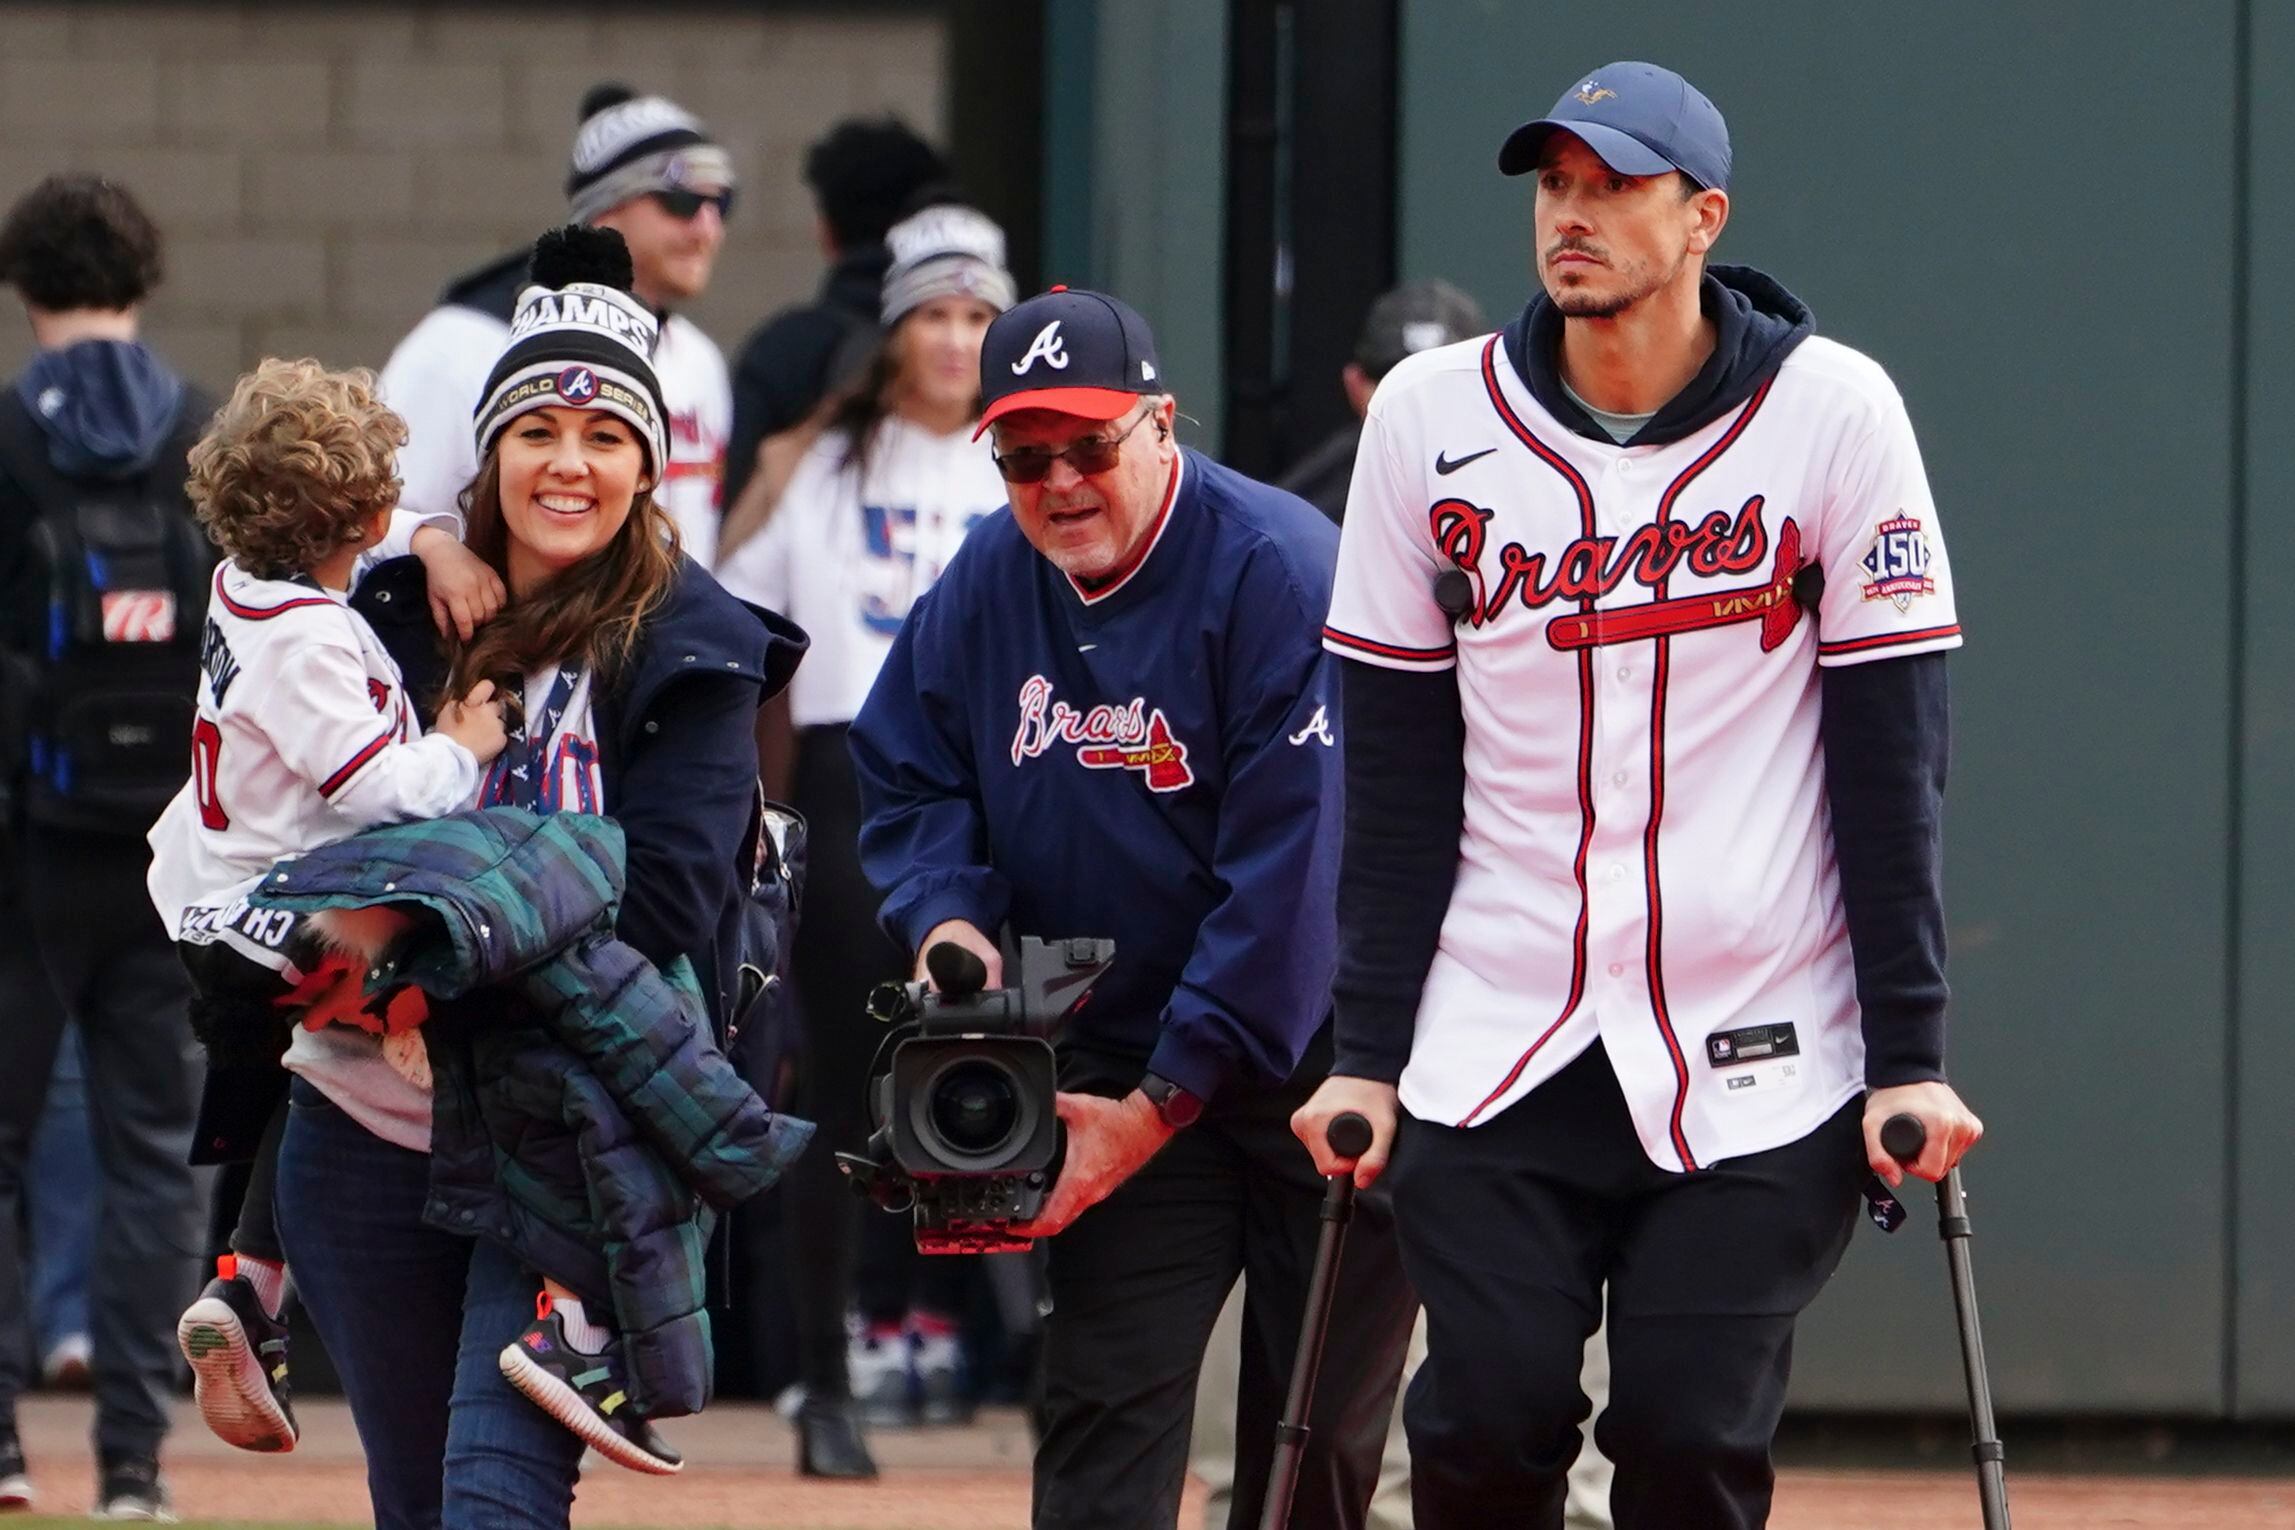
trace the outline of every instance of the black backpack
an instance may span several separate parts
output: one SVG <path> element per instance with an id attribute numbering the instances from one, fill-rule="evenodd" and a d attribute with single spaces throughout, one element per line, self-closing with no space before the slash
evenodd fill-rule
<path id="1" fill-rule="evenodd" d="M 169 439 L 145 473 L 117 479 L 66 478 L 49 461 L 46 435 L 11 387 L 0 391 L 0 494 L 12 483 L 24 501 L 26 556 L 0 652 L 0 799 L 12 821 L 41 827 L 143 836 L 190 771 L 200 648 L 216 551 L 193 516 L 184 487 L 186 458 L 209 409 L 188 390 Z"/>

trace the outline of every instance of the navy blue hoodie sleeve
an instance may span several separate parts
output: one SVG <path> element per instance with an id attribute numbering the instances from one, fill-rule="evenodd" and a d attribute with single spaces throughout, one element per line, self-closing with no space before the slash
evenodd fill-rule
<path id="1" fill-rule="evenodd" d="M 1399 1079 L 1411 1050 L 1416 1014 L 1455 882 L 1463 823 L 1463 725 L 1456 670 L 1413 673 L 1341 658 L 1342 686 L 1349 725 L 1345 747 L 1345 827 L 1338 901 L 1339 956 L 1334 990 L 1337 1008 L 1335 1074 L 1392 1083 Z"/>
<path id="2" fill-rule="evenodd" d="M 1874 1088 L 1943 1079 L 1948 991 L 1945 975 L 1946 936 L 1942 897 L 1942 808 L 1949 752 L 1949 710 L 1945 654 L 1933 653 L 1823 668 L 1821 730 L 1834 842 L 1865 1038 L 1867 1086 Z"/>
<path id="3" fill-rule="evenodd" d="M 1148 1069 L 1207 1099 L 1239 1068 L 1269 1083 L 1285 1079 L 1329 1011 L 1340 834 L 1341 708 L 1332 668 L 1318 637 L 1329 591 L 1309 595 L 1292 577 L 1282 557 L 1270 546 L 1254 557 L 1231 609 L 1219 682 L 1224 790 L 1220 803 L 1212 869 L 1224 894 L 1198 928 L 1193 948 L 1166 1010 Z"/>
<path id="4" fill-rule="evenodd" d="M 967 703 L 960 681 L 938 660 L 963 648 L 960 622 L 952 623 L 953 650 L 940 637 L 948 583 L 944 582 L 915 603 L 848 734 L 863 810 L 859 849 L 863 869 L 883 897 L 880 923 L 905 950 L 914 953 L 933 926 L 950 919 L 965 919 L 993 938 L 1008 915 L 1010 887 L 988 864 L 988 839 L 970 741 Z"/>

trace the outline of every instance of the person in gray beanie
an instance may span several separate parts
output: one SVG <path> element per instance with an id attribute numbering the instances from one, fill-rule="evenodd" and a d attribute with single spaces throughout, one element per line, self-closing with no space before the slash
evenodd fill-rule
<path id="1" fill-rule="evenodd" d="M 620 84 L 601 83 L 583 97 L 563 187 L 571 221 L 616 230 L 630 248 L 636 296 L 660 323 L 652 361 L 667 405 L 668 468 L 655 494 L 677 525 L 687 554 L 706 567 L 714 562 L 725 449 L 733 404 L 726 364 L 716 343 L 677 310 L 701 296 L 711 277 L 738 188 L 730 158 L 699 119 L 662 95 L 641 95 Z M 411 439 L 399 455 L 405 505 L 426 514 L 453 512 L 478 468 L 469 425 L 488 373 L 503 350 L 528 255 L 522 249 L 449 282 L 438 305 L 400 342 L 380 376 L 385 399 L 407 422 Z"/>

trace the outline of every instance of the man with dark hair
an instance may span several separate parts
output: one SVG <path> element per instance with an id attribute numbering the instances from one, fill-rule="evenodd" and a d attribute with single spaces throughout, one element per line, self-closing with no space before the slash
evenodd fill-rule
<path id="1" fill-rule="evenodd" d="M 14 1402 L 26 1383 L 27 1336 L 19 1215 L 27 1159 L 65 1019 L 77 1022 L 85 1043 L 102 1192 L 91 1292 L 100 1517 L 151 1519 L 167 1514 L 158 1460 L 174 1378 L 173 1326 L 196 1278 L 202 1210 L 189 1159 L 200 1071 L 188 1025 L 188 987 L 167 933 L 140 893 L 148 857 L 142 836 L 183 777 L 211 551 L 184 501 L 187 452 L 208 405 L 137 339 L 140 304 L 162 274 L 159 234 L 124 188 L 93 175 L 57 175 L 35 186 L 0 223 L 0 275 L 22 298 L 39 354 L 0 396 L 0 838 L 10 845 L 0 879 L 10 929 L 23 931 L 55 1002 L 27 1004 L 0 1026 L 0 1508 L 23 1508 L 34 1497 L 15 1429 Z"/>
<path id="2" fill-rule="evenodd" d="M 1471 296 L 1437 277 L 1402 284 L 1381 295 L 1366 313 L 1351 359 L 1342 370 L 1340 378 L 1353 418 L 1289 468 L 1277 485 L 1309 501 L 1335 522 L 1342 522 L 1364 419 L 1379 381 L 1406 356 L 1488 332 L 1483 312 Z"/>
<path id="3" fill-rule="evenodd" d="M 783 310 L 765 321 L 743 342 L 733 369 L 733 424 L 728 445 L 723 504 L 733 507 L 756 467 L 759 443 L 808 419 L 839 377 L 840 364 L 861 359 L 877 334 L 880 287 L 890 259 L 883 240 L 891 226 L 941 190 L 952 194 L 950 167 L 939 153 L 896 118 L 843 120 L 807 151 L 804 176 L 816 203 L 816 237 L 829 266 L 816 299 Z"/>

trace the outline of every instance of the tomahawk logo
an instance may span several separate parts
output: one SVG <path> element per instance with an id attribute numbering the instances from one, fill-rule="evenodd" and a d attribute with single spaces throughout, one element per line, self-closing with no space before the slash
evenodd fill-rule
<path id="1" fill-rule="evenodd" d="M 1015 766 L 1046 753 L 1056 744 L 1075 745 L 1078 762 L 1089 768 L 1141 771 L 1149 788 L 1159 793 L 1175 792 L 1193 784 L 1196 778 L 1188 762 L 1189 748 L 1175 737 L 1164 713 L 1137 697 L 1121 707 L 1102 704 L 1083 711 L 1053 697 L 1052 683 L 1040 675 L 1031 675 L 1019 692 L 1019 722 L 1010 753 Z"/>
<path id="2" fill-rule="evenodd" d="M 1060 331 L 1061 320 L 1052 320 L 1037 334 L 1020 360 L 1012 364 L 1011 370 L 1014 376 L 1025 375 L 1039 358 L 1054 370 L 1065 370 L 1070 363 Z"/>

